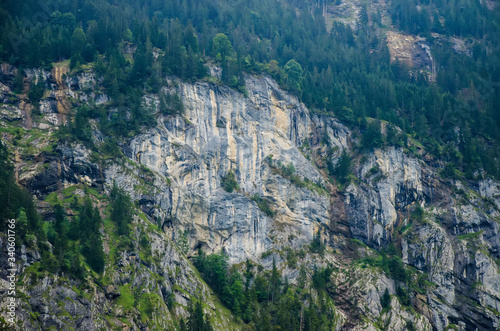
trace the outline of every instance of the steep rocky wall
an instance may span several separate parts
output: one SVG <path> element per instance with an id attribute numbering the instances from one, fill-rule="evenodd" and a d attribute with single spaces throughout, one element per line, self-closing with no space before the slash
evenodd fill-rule
<path id="1" fill-rule="evenodd" d="M 394 147 L 359 153 L 351 149 L 356 139 L 349 129 L 331 117 L 311 114 L 296 98 L 282 90 L 270 78 L 246 76 L 246 96 L 227 87 L 203 81 L 193 84 L 172 81 L 166 90 L 178 92 L 186 109 L 182 116 L 157 116 L 157 125 L 151 130 L 119 143 L 127 158 L 122 162 L 98 163 L 91 158 L 92 151 L 80 144 L 61 143 L 50 153 L 42 151 L 51 143 L 49 137 L 65 119 L 58 103 L 68 97 L 83 101 L 106 102 L 107 97 L 94 90 L 100 84 L 93 73 L 85 72 L 62 81 L 45 72 L 48 90 L 41 104 L 42 115 L 29 122 L 29 105 L 20 96 L 13 102 L 8 79 L 2 80 L 0 91 L 2 124 L 20 123 L 22 128 L 41 135 L 35 141 L 38 148 L 29 155 L 20 150 L 16 158 L 19 181 L 41 199 L 70 185 L 81 184 L 108 191 L 114 182 L 126 190 L 152 220 L 159 221 L 165 234 L 154 234 L 154 249 L 161 257 L 160 262 L 146 268 L 133 252 L 128 252 L 113 273 L 113 281 L 119 284 L 130 282 L 132 271 L 149 285 L 152 273 L 167 278 L 159 287 L 148 288 L 160 297 L 170 289 L 174 289 L 176 302 L 184 306 L 203 285 L 196 277 L 189 262 L 177 253 L 173 244 L 184 234 L 188 236 L 190 253 L 199 247 L 211 253 L 223 250 L 230 255 L 230 263 L 237 263 L 249 258 L 269 268 L 274 258 L 291 283 L 296 282 L 298 270 L 286 267 L 287 262 L 277 254 L 262 259 L 262 253 L 287 247 L 302 249 L 320 228 L 322 240 L 332 246 L 323 257 L 305 256 L 309 269 L 329 263 L 339 268 L 331 278 L 336 288 L 332 295 L 339 307 L 339 328 L 373 327 L 377 323 L 382 323 L 392 330 L 400 330 L 409 319 L 420 329 L 443 330 L 452 324 L 461 329 L 473 329 L 474 324 L 483 329 L 494 329 L 500 327 L 499 222 L 499 184 L 489 179 L 477 182 L 444 181 L 435 166 L 424 162 L 425 158 Z M 26 304 L 26 324 L 30 310 L 41 315 L 29 325 L 69 325 L 83 328 L 96 311 L 105 311 L 120 315 L 106 306 L 115 301 L 99 291 L 87 301 L 77 297 L 69 284 L 49 276 L 38 284 L 26 282 L 26 292 L 31 297 Z M 410 312 L 400 306 L 395 294 L 397 285 L 378 268 L 360 269 L 352 258 L 356 256 L 348 243 L 351 236 L 369 246 L 365 250 L 371 254 L 392 242 L 401 249 L 403 263 L 428 277 L 429 289 L 412 299 L 417 312 Z M 324 169 L 326 157 L 331 157 L 334 164 L 345 148 L 356 156 L 353 171 L 355 178 L 341 193 L 330 181 Z M 221 186 L 221 181 L 232 170 L 240 188 L 228 194 Z M 276 215 L 268 216 L 251 198 L 256 194 L 267 200 Z M 392 309 L 383 312 L 379 303 L 381 294 L 387 288 L 392 296 Z M 72 307 L 62 309 L 43 295 L 51 297 L 72 298 Z M 80 319 L 71 320 L 58 316 L 75 308 Z M 425 212 L 423 219 L 417 221 L 412 214 L 418 204 Z M 93 124 L 93 140 L 99 144 L 104 138 Z M 295 182 L 281 170 L 291 165 L 294 169 Z M 159 310 L 166 315 L 160 326 L 172 319 L 163 305 Z M 1 136 L 5 141 L 14 142 L 14 136 L 8 131 Z M 1 75 L 11 77 L 15 71 L 7 67 Z M 146 95 L 147 100 L 158 103 L 158 95 Z M 33 70 L 30 77 L 36 77 L 41 72 Z M 176 283 L 189 294 L 174 288 Z M 40 203 L 41 211 L 45 212 L 46 203 Z M 35 259 L 25 263 L 24 268 L 34 263 Z"/>
<path id="2" fill-rule="evenodd" d="M 325 191 L 296 186 L 275 172 L 268 163 L 287 166 L 292 164 L 300 178 L 306 179 L 320 187 L 325 185 L 323 178 L 313 163 L 306 159 L 298 147 L 307 142 L 312 134 L 312 120 L 307 110 L 295 98 L 283 92 L 270 79 L 247 76 L 246 83 L 248 98 L 228 88 L 207 83 L 183 84 L 178 88 L 185 107 L 184 119 L 180 116 L 162 118 L 157 128 L 134 138 L 130 144 L 130 158 L 171 179 L 172 205 L 167 217 L 173 219 L 176 225 L 173 236 L 186 229 L 190 231 L 192 248 L 201 247 L 214 251 L 224 248 L 234 262 L 240 262 L 248 257 L 256 259 L 274 244 L 271 238 L 277 225 L 281 227 L 274 243 L 288 242 L 288 235 L 295 235 L 293 243 L 297 248 L 310 241 L 318 224 L 329 224 L 329 200 Z M 274 219 L 266 215 L 251 198 L 255 193 L 270 200 L 276 212 Z M 230 170 L 235 173 L 239 188 L 238 192 L 228 193 L 221 188 L 221 180 Z"/>

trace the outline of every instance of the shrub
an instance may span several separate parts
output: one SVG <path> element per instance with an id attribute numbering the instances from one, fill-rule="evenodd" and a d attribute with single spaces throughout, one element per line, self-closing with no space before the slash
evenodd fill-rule
<path id="1" fill-rule="evenodd" d="M 275 213 L 272 209 L 269 202 L 266 198 L 262 198 L 260 195 L 256 194 L 251 198 L 251 200 L 256 202 L 258 206 L 266 215 L 270 217 L 274 217 Z"/>
<path id="2" fill-rule="evenodd" d="M 234 189 L 238 189 L 239 187 L 235 177 L 235 175 L 232 170 L 230 171 L 229 171 L 227 175 L 223 177 L 221 181 L 221 185 L 225 191 L 229 193 L 233 192 Z"/>

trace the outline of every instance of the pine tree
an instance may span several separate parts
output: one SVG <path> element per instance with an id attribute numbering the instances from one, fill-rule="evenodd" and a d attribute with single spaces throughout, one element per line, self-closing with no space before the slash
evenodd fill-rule
<path id="1" fill-rule="evenodd" d="M 391 299 L 387 288 L 386 288 L 383 295 L 380 299 L 380 301 L 382 308 L 386 308 L 390 306 L 390 303 Z"/>
<path id="2" fill-rule="evenodd" d="M 277 298 L 279 294 L 279 288 L 281 284 L 281 276 L 277 268 L 275 259 L 273 257 L 273 261 L 271 274 L 270 278 L 271 292 L 271 302 L 273 302 L 274 303 Z"/>
<path id="3" fill-rule="evenodd" d="M 328 169 L 333 171 L 331 171 L 331 173 L 336 176 L 337 180 L 344 185 L 348 184 L 350 180 L 349 177 L 351 173 L 351 158 L 346 150 L 345 149 L 342 153 L 340 158 L 336 166 L 332 169 Z"/>
<path id="4" fill-rule="evenodd" d="M 16 75 L 13 82 L 13 89 L 14 93 L 22 93 L 24 89 L 24 79 L 25 73 L 23 69 L 21 68 L 20 67 L 17 71 Z"/>

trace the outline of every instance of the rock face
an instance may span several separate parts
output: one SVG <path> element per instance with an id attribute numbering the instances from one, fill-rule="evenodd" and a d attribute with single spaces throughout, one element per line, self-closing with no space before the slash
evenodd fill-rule
<path id="1" fill-rule="evenodd" d="M 198 293 L 210 298 L 210 292 L 175 244 L 186 237 L 188 256 L 200 248 L 208 252 L 226 252 L 232 265 L 250 259 L 269 268 L 273 258 L 261 254 L 272 251 L 279 252 L 288 247 L 299 250 L 309 244 L 317 232 L 330 247 L 323 257 L 306 256 L 309 269 L 330 264 L 337 268 L 331 278 L 335 288 L 331 294 L 338 308 L 338 329 L 386 328 L 400 331 L 411 323 L 419 330 L 443 330 L 447 328 L 493 330 L 500 327 L 500 285 L 499 184 L 490 179 L 478 183 L 445 181 L 434 164 L 425 161 L 425 155 L 414 154 L 392 147 L 361 153 L 352 149 L 357 140 L 349 129 L 331 117 L 311 114 L 297 99 L 279 88 L 276 82 L 266 77 L 246 76 L 246 95 L 213 83 L 201 82 L 193 84 L 178 82 L 165 89 L 180 96 L 184 105 L 184 115 L 157 116 L 157 126 L 120 144 L 126 161 L 96 162 L 88 148 L 80 144 L 61 143 L 51 152 L 38 151 L 30 160 L 16 160 L 20 181 L 41 199 L 70 185 L 81 184 L 107 192 L 115 182 L 127 192 L 149 219 L 136 219 L 132 249 L 122 252 L 114 270 L 108 270 L 112 284 L 78 292 L 72 283 L 54 276 L 36 280 L 26 276 L 22 290 L 26 295 L 20 313 L 27 329 L 69 328 L 95 330 L 106 326 L 105 315 L 123 316 L 124 312 L 115 307 L 115 302 L 125 295 L 129 284 L 159 298 L 157 326 L 169 329 L 173 318 L 166 304 L 171 295 L 178 304 L 176 314 L 184 316 L 191 297 Z M 53 132 L 65 121 L 64 101 L 69 96 L 84 102 L 106 102 L 107 97 L 94 91 L 99 82 L 90 71 L 64 80 L 59 72 L 43 73 L 49 83 L 40 118 L 31 124 L 42 134 Z M 402 307 L 397 295 L 398 288 L 411 286 L 393 281 L 378 267 L 360 266 L 352 250 L 371 256 L 392 243 L 400 250 L 402 261 L 420 289 L 410 300 L 415 311 Z M 344 149 L 354 156 L 352 171 L 355 179 L 340 193 L 325 168 L 326 159 L 335 164 Z M 28 129 L 29 107 L 14 102 L 1 107 L 2 125 L 16 122 Z M 13 68 L 2 68 L 1 100 L 9 100 Z M 276 253 L 274 257 L 292 285 L 296 283 L 299 272 Z M 154 260 L 150 261 L 137 253 L 139 237 L 148 234 Z M 31 276 L 30 267 L 41 259 L 32 250 L 18 271 Z M 382 310 L 379 299 L 386 288 L 392 296 L 391 309 Z M 217 330 L 233 329 L 231 317 L 225 315 L 217 320 Z M 233 192 L 225 191 L 222 184 L 234 173 Z M 94 126 L 92 140 L 100 144 L 105 138 Z M 216 300 L 209 299 L 207 313 L 216 315 Z M 147 95 L 146 99 L 158 105 L 158 95 Z M 152 223 L 157 223 L 163 231 L 151 231 Z M 105 245 L 109 254 L 111 239 L 106 237 Z M 6 134 L 1 138 L 12 142 L 15 138 Z M 35 71 L 27 74 L 37 78 L 41 72 Z M 144 326 L 137 324 L 127 326 L 138 330 Z M 352 241 L 364 246 L 353 249 Z"/>
<path id="2" fill-rule="evenodd" d="M 299 147 L 310 140 L 314 123 L 306 109 L 293 97 L 280 90 L 274 82 L 266 78 L 246 77 L 247 97 L 228 88 L 206 83 L 182 84 L 179 91 L 185 106 L 184 119 L 180 116 L 161 119 L 157 128 L 135 138 L 130 143 L 130 158 L 159 174 L 171 179 L 171 202 L 166 217 L 181 226 L 171 232 L 174 238 L 181 231 L 190 231 L 191 248 L 202 247 L 216 252 L 222 248 L 228 253 L 232 262 L 239 262 L 249 257 L 256 259 L 274 243 L 270 238 L 276 226 L 281 226 L 280 236 L 293 234 L 297 238 L 293 243 L 298 246 L 311 240 L 317 224 L 329 224 L 329 202 L 326 192 L 321 190 L 324 180 L 317 168 L 300 152 Z M 275 167 L 294 166 L 295 174 L 319 190 L 313 190 L 307 187 L 298 187 L 275 171 Z M 266 215 L 251 198 L 256 194 L 271 201 L 276 213 L 274 220 Z M 230 172 L 234 173 L 239 189 L 231 194 L 221 188 L 221 180 Z"/>
<path id="3" fill-rule="evenodd" d="M 266 78 L 246 77 L 248 98 L 228 88 L 205 83 L 183 84 L 178 89 L 185 106 L 185 117 L 162 118 L 157 128 L 130 141 L 130 158 L 159 174 L 171 179 L 170 204 L 165 215 L 173 224 L 167 231 L 174 239 L 182 231 L 189 231 L 191 249 L 201 247 L 210 251 L 225 250 L 234 264 L 249 258 L 256 260 L 267 250 L 284 246 L 299 247 L 310 240 L 319 226 L 332 226 L 332 220 L 345 217 L 352 236 L 377 249 L 394 241 L 401 242 L 404 262 L 427 274 L 434 287 L 422 300 L 427 307 L 420 310 L 427 318 L 424 322 L 414 319 L 415 325 L 430 329 L 430 323 L 439 331 L 450 325 L 468 328 L 475 324 L 489 330 L 499 327 L 498 307 L 500 300 L 498 285 L 500 278 L 498 266 L 498 231 L 497 210 L 480 203 L 480 194 L 496 202 L 498 188 L 495 182 L 481 182 L 479 189 L 466 186 L 470 196 L 476 197 L 474 202 L 455 196 L 452 188 L 440 178 L 435 169 L 420 159 L 406 154 L 402 149 L 394 148 L 373 151 L 354 170 L 359 180 L 350 184 L 342 195 L 329 199 L 325 191 L 299 187 L 276 171 L 276 165 L 293 165 L 297 175 L 321 187 L 326 187 L 324 174 L 317 167 L 311 155 L 321 153 L 322 147 L 317 137 L 327 135 L 332 148 L 338 151 L 333 156 L 334 163 L 341 150 L 349 148 L 350 131 L 339 123 L 323 117 L 313 116 L 294 98 L 279 89 L 273 81 Z M 250 198 L 255 194 L 269 198 L 277 214 L 272 218 L 267 216 Z M 238 192 L 228 193 L 221 188 L 221 180 L 230 171 L 234 172 L 239 188 Z M 467 234 L 479 232 L 481 236 L 477 244 L 487 253 L 478 253 L 466 243 L 471 240 Z M 412 220 L 411 212 L 416 206 L 423 207 L 426 212 L 421 224 Z M 410 230 L 400 238 L 396 234 L 397 228 L 412 223 Z M 343 204 L 344 216 L 337 214 L 333 204 Z M 389 328 L 396 330 L 403 326 L 393 318 Z M 304 144 L 310 146 L 309 153 L 303 149 Z"/>
<path id="4" fill-rule="evenodd" d="M 500 301 L 500 293 L 497 289 L 500 276 L 498 257 L 498 229 L 497 210 L 481 200 L 479 194 L 481 190 L 484 197 L 495 196 L 496 184 L 490 181 L 480 183 L 480 189 L 475 191 L 458 183 L 464 195 L 466 189 L 469 200 L 453 194 L 453 187 L 447 186 L 437 175 L 435 170 L 416 158 L 408 156 L 399 149 L 390 148 L 385 150 L 375 150 L 356 171 L 360 181 L 352 184 L 345 190 L 345 203 L 352 235 L 375 248 L 393 242 L 401 241 L 403 262 L 429 275 L 428 280 L 433 283 L 433 289 L 427 293 L 427 301 L 430 309 L 427 315 L 436 329 L 441 330 L 451 324 L 470 329 L 477 325 L 484 329 L 495 329 L 499 327 L 498 305 Z M 422 206 L 426 212 L 420 221 L 409 212 L 414 206 Z"/>
<path id="5" fill-rule="evenodd" d="M 387 36 L 387 42 L 391 57 L 391 61 L 399 60 L 401 62 L 405 64 L 409 67 L 414 67 L 418 69 L 424 69 L 428 71 L 431 71 L 433 63 L 430 47 L 426 42 L 425 38 L 419 37 L 415 37 L 411 35 L 405 35 L 392 31 L 388 31 Z"/>

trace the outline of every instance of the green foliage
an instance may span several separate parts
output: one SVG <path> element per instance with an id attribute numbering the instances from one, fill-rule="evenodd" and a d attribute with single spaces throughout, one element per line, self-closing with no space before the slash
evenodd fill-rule
<path id="1" fill-rule="evenodd" d="M 39 107 L 39 103 L 44 94 L 45 90 L 45 84 L 44 79 L 42 74 L 40 72 L 40 74 L 37 79 L 37 82 L 32 81 L 29 88 L 28 97 L 35 108 L 37 111 Z"/>
<path id="2" fill-rule="evenodd" d="M 422 222 L 424 221 L 425 213 L 424 209 L 421 206 L 417 205 L 411 216 L 412 216 L 412 219 L 414 219 L 417 221 Z"/>
<path id="3" fill-rule="evenodd" d="M 263 198 L 258 194 L 257 193 L 252 196 L 252 201 L 256 202 L 258 206 L 266 215 L 270 217 L 274 217 L 275 215 L 275 211 L 271 208 L 269 200 L 265 198 Z"/>
<path id="4" fill-rule="evenodd" d="M 408 291 L 402 287 L 397 287 L 396 292 L 397 295 L 402 305 L 408 306 L 412 303 L 411 302 Z"/>
<path id="5" fill-rule="evenodd" d="M 383 250 L 378 256 L 374 257 L 366 257 L 361 261 L 369 266 L 381 268 L 386 274 L 395 280 L 401 283 L 405 283 L 408 279 L 406 272 L 404 262 L 403 264 L 401 257 L 397 253 L 395 249 L 392 243 L 388 248 Z"/>
<path id="6" fill-rule="evenodd" d="M 296 60 L 292 59 L 293 60 L 290 60 L 285 64 L 284 69 L 286 75 L 286 79 L 287 85 L 293 90 L 298 91 L 302 90 L 300 85 L 302 80 L 303 70 L 301 66 Z"/>
<path id="7" fill-rule="evenodd" d="M 285 249 L 286 253 L 286 258 L 288 265 L 291 269 L 296 269 L 297 265 L 297 256 L 296 252 L 292 249 L 288 247 Z"/>
<path id="8" fill-rule="evenodd" d="M 156 294 L 144 292 L 139 296 L 137 307 L 140 313 L 141 319 L 143 323 L 149 323 L 153 318 L 153 314 L 160 304 L 160 298 Z"/>
<path id="9" fill-rule="evenodd" d="M 117 228 L 118 234 L 126 236 L 129 234 L 130 230 L 129 226 L 132 221 L 133 206 L 129 196 L 125 192 L 125 191 L 117 186 L 116 183 L 113 183 L 113 187 L 110 193 L 111 203 L 111 220 L 116 224 Z"/>
<path id="10" fill-rule="evenodd" d="M 221 64 L 222 82 L 244 93 L 244 71 L 256 73 L 267 72 L 284 87 L 291 89 L 311 110 L 318 109 L 334 115 L 351 126 L 359 125 L 365 136 L 364 146 L 370 148 L 383 145 L 375 128 L 364 128 L 364 117 L 388 121 L 387 144 L 405 146 L 408 134 L 417 136 L 428 150 L 437 150 L 449 143 L 464 156 L 461 160 L 450 160 L 458 171 L 470 177 L 479 169 L 500 178 L 499 146 L 500 134 L 500 118 L 495 108 L 500 99 L 500 89 L 493 84 L 500 79 L 498 68 L 499 59 L 499 10 L 485 10 L 482 2 L 454 2 L 446 3 L 411 0 L 404 3 L 398 0 L 391 0 L 388 11 L 393 24 L 404 31 L 429 37 L 437 74 L 432 85 L 425 74 L 412 73 L 398 61 L 391 63 L 389 50 L 379 31 L 384 28 L 380 14 L 372 13 L 368 5 L 361 6 L 359 23 L 356 30 L 339 22 L 333 22 L 331 30 L 326 28 L 325 20 L 307 5 L 296 6 L 285 2 L 250 0 L 243 3 L 216 0 L 205 6 L 190 6 L 181 1 L 156 2 L 144 8 L 139 2 L 125 1 L 119 6 L 110 6 L 104 1 L 105 10 L 88 0 L 82 0 L 79 6 L 71 6 L 60 0 L 54 0 L 54 8 L 61 9 L 52 13 L 47 24 L 33 27 L 32 18 L 40 8 L 37 0 L 25 0 L 20 7 L 12 1 L 3 1 L 0 5 L 2 16 L 0 23 L 0 58 L 18 67 L 31 68 L 50 67 L 53 62 L 70 59 L 72 68 L 93 61 L 96 72 L 103 78 L 104 91 L 113 99 L 107 113 L 97 119 L 103 133 L 126 136 L 154 124 L 151 115 L 140 105 L 144 91 L 158 93 L 166 75 L 174 75 L 190 82 L 205 77 L 208 71 L 204 64 L 208 55 Z M 476 36 L 470 57 L 455 51 L 440 39 L 434 40 L 429 36 L 432 31 L 445 35 Z M 30 98 L 35 107 L 43 94 L 32 82 Z M 124 49 L 137 48 L 132 60 L 124 56 Z M 402 129 L 402 134 L 395 134 L 392 125 Z M 153 57 L 153 49 L 159 50 L 158 58 Z M 239 27 L 235 33 L 227 33 L 235 26 Z M 491 77 L 485 80 L 483 73 L 491 73 Z M 18 77 L 16 91 L 21 90 Z"/>
<path id="11" fill-rule="evenodd" d="M 329 265 L 328 267 L 319 269 L 315 267 L 312 278 L 313 286 L 315 288 L 319 291 L 320 290 L 330 283 L 330 277 L 333 271 L 333 270 Z"/>
<path id="12" fill-rule="evenodd" d="M 135 299 L 129 284 L 122 286 L 119 287 L 120 296 L 119 296 L 116 301 L 116 305 L 118 305 L 122 307 L 124 312 L 128 313 L 134 309 L 135 303 Z"/>
<path id="13" fill-rule="evenodd" d="M 24 81 L 25 73 L 22 67 L 17 70 L 16 76 L 15 76 L 12 85 L 13 83 L 13 92 L 18 94 L 23 92 L 24 88 Z"/>
<path id="14" fill-rule="evenodd" d="M 314 234 L 313 239 L 311 242 L 310 247 L 311 254 L 312 253 L 316 253 L 322 255 L 324 254 L 325 250 L 325 246 L 321 239 L 320 230 L 318 229 L 317 233 Z"/>
<path id="15" fill-rule="evenodd" d="M 79 243 L 78 247 L 88 264 L 95 272 L 100 273 L 104 272 L 105 258 L 100 231 L 102 221 L 100 213 L 96 206 L 94 208 L 90 198 L 86 197 L 83 204 L 78 209 L 78 217 L 72 222 L 67 235 L 69 239 Z M 65 238 L 65 231 L 57 228 L 59 227 L 56 217 L 56 227 L 55 232 L 57 237 Z M 78 265 L 72 265 L 72 268 L 80 269 Z M 67 220 L 63 218 L 64 224 L 67 224 Z M 56 212 L 58 208 L 56 205 Z"/>
<path id="16" fill-rule="evenodd" d="M 416 331 L 415 325 L 414 325 L 413 321 L 409 320 L 406 323 L 406 329 L 409 331 Z"/>
<path id="17" fill-rule="evenodd" d="M 189 250 L 188 236 L 188 232 L 189 231 L 185 230 L 181 232 L 176 242 L 177 245 L 180 250 L 183 254 L 187 254 Z"/>
<path id="18" fill-rule="evenodd" d="M 160 112 L 165 115 L 179 115 L 184 113 L 184 106 L 181 99 L 177 93 L 167 93 L 165 94 L 160 94 L 159 98 L 160 100 Z"/>
<path id="19" fill-rule="evenodd" d="M 303 178 L 297 174 L 293 163 L 286 165 L 282 164 L 279 160 L 277 163 L 272 160 L 272 154 L 264 159 L 272 170 L 274 172 L 287 179 L 296 186 L 301 188 L 304 187 L 321 195 L 327 195 L 326 189 L 324 187 L 317 184 L 305 177 Z"/>
<path id="20" fill-rule="evenodd" d="M 222 177 L 221 181 L 221 185 L 226 192 L 231 193 L 232 193 L 234 189 L 239 189 L 238 183 L 237 183 L 235 175 L 233 171 L 231 169 L 227 174 L 226 176 Z"/>
<path id="21" fill-rule="evenodd" d="M 336 176 L 337 180 L 343 185 L 348 185 L 350 181 L 351 169 L 351 158 L 347 151 L 344 149 L 339 160 L 335 166 L 330 162 L 328 166 L 329 173 Z"/>
<path id="22" fill-rule="evenodd" d="M 354 124 L 356 119 L 354 113 L 352 109 L 345 106 L 341 107 L 336 113 L 337 117 L 342 121 L 348 124 Z"/>
<path id="23" fill-rule="evenodd" d="M 390 295 L 389 294 L 388 289 L 386 288 L 383 295 L 380 299 L 380 303 L 382 307 L 382 308 L 386 308 L 390 307 L 391 299 Z"/>
<path id="24" fill-rule="evenodd" d="M 254 264 L 248 260 L 243 267 L 244 271 L 242 275 L 235 267 L 229 268 L 226 261 L 227 257 L 221 254 L 206 255 L 201 251 L 195 260 L 195 264 L 204 279 L 221 300 L 234 314 L 242 319 L 251 329 L 264 330 L 275 330 L 282 329 L 299 330 L 301 320 L 306 331 L 331 329 L 335 321 L 335 317 L 330 304 L 332 300 L 328 297 L 319 301 L 311 300 L 306 291 L 302 291 L 307 279 L 307 273 L 305 265 L 301 266 L 299 277 L 300 286 L 295 288 L 283 279 L 274 259 L 270 270 L 264 271 L 262 267 L 256 268 L 261 272 L 255 273 Z M 316 268 L 313 277 L 314 289 L 323 295 L 324 291 L 330 284 L 330 279 L 333 269 L 329 266 L 321 269 Z M 198 316 L 197 321 L 203 320 Z"/>
<path id="25" fill-rule="evenodd" d="M 387 260 L 387 266 L 389 270 L 390 274 L 393 279 L 397 281 L 404 282 L 406 281 L 406 274 L 404 264 L 399 256 L 395 255 L 394 255 Z"/>
<path id="26" fill-rule="evenodd" d="M 3 199 L 0 199 L 0 232 L 7 233 L 8 219 L 21 219 L 20 227 L 15 230 L 17 239 L 16 244 L 20 245 L 24 243 L 31 247 L 33 240 L 29 239 L 36 237 L 37 241 L 41 242 L 45 241 L 45 234 L 42 228 L 42 220 L 35 207 L 32 196 L 28 191 L 23 188 L 18 186 L 14 177 L 13 167 L 9 159 L 9 154 L 5 145 L 0 140 L 0 195 Z"/>
<path id="27" fill-rule="evenodd" d="M 363 132 L 362 137 L 362 146 L 365 148 L 378 148 L 383 146 L 384 142 L 383 138 L 381 133 L 380 122 L 376 120 L 373 120 L 368 124 L 367 129 Z"/>
<path id="28" fill-rule="evenodd" d="M 215 58 L 219 61 L 225 60 L 228 57 L 232 56 L 233 50 L 233 49 L 232 45 L 227 36 L 223 33 L 219 33 L 213 38 L 212 43 L 212 49 L 214 58 Z"/>
<path id="29" fill-rule="evenodd" d="M 187 331 L 212 331 L 213 329 L 209 321 L 207 316 L 204 315 L 203 309 L 201 301 L 197 301 L 195 305 L 191 302 L 189 308 L 189 316 L 187 324 Z"/>
<path id="30" fill-rule="evenodd" d="M 458 235 L 457 238 L 463 240 L 472 240 L 478 238 L 483 232 L 483 230 L 481 230 L 481 231 L 469 233 L 462 235 Z"/>

